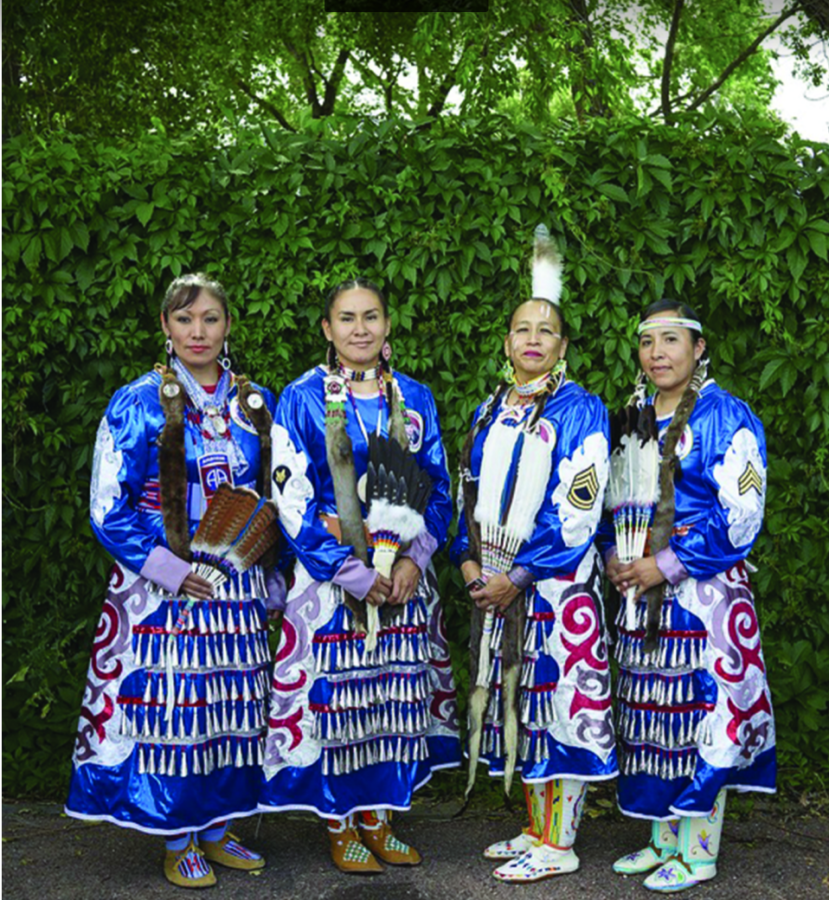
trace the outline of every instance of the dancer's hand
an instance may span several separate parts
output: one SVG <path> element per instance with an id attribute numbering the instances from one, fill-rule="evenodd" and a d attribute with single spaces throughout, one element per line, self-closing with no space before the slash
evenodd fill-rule
<path id="1" fill-rule="evenodd" d="M 622 582 L 621 576 L 620 572 L 622 568 L 622 564 L 619 560 L 615 550 L 606 564 L 606 573 L 608 578 L 617 590 L 622 592 L 626 589 Z"/>
<path id="2" fill-rule="evenodd" d="M 472 560 L 467 560 L 460 567 L 465 584 L 468 586 L 479 580 L 483 581 L 482 574 L 482 569 L 479 563 Z M 469 590 L 470 597 L 472 597 L 472 590 Z"/>
<path id="3" fill-rule="evenodd" d="M 212 584 L 202 577 L 191 571 L 185 578 L 181 585 L 179 593 L 184 594 L 197 600 L 209 600 L 213 598 L 214 594 L 214 590 Z"/>
<path id="4" fill-rule="evenodd" d="M 655 557 L 649 556 L 626 564 L 619 564 L 617 579 L 610 578 L 614 584 L 622 593 L 632 586 L 636 588 L 636 600 L 650 588 L 665 581 L 665 577 L 657 565 Z"/>
<path id="5" fill-rule="evenodd" d="M 381 606 L 386 603 L 392 590 L 392 582 L 378 572 L 371 588 L 365 598 L 366 602 L 377 607 Z"/>
<path id="6" fill-rule="evenodd" d="M 406 603 L 413 597 L 419 583 L 421 575 L 420 569 L 411 558 L 403 556 L 394 563 L 391 574 L 392 580 L 392 590 L 387 601 L 390 605 L 401 605 Z"/>
<path id="7" fill-rule="evenodd" d="M 491 577 L 480 590 L 470 591 L 470 595 L 478 607 L 483 610 L 494 609 L 504 612 L 521 592 L 505 574 L 498 574 Z"/>

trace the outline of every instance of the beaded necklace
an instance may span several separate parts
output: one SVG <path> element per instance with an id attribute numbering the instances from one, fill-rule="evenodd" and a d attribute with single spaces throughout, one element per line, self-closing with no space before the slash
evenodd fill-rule
<path id="1" fill-rule="evenodd" d="M 350 369 L 338 361 L 338 371 L 347 382 L 355 382 L 375 380 L 380 381 L 382 373 L 381 367 L 379 365 L 373 368 L 363 371 Z"/>
<path id="2" fill-rule="evenodd" d="M 190 411 L 186 412 L 187 418 L 199 427 L 202 436 L 208 440 L 219 442 L 222 451 L 226 453 L 229 463 L 235 471 L 244 466 L 229 426 L 229 411 L 228 398 L 232 385 L 232 379 L 229 371 L 223 371 L 214 391 L 210 394 L 198 383 L 192 374 L 176 357 L 171 365 L 183 387 L 196 416 L 191 416 Z"/>

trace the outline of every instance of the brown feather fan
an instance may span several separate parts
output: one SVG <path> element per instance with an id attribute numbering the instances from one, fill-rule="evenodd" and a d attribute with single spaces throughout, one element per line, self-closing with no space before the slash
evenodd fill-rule
<path id="1" fill-rule="evenodd" d="M 215 587 L 251 568 L 278 541 L 277 512 L 273 501 L 260 499 L 256 493 L 248 488 L 234 487 L 225 482 L 215 491 L 191 544 L 194 572 L 208 581 Z M 192 597 L 180 614 L 173 631 L 179 634 L 195 601 Z"/>

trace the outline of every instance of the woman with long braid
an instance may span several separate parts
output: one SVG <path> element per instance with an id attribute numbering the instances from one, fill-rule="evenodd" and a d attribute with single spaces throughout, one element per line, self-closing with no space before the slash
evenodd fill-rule
<path id="1" fill-rule="evenodd" d="M 675 892 L 715 877 L 727 788 L 770 792 L 775 790 L 775 728 L 746 559 L 762 526 L 766 481 L 766 452 L 763 426 L 747 405 L 707 378 L 708 364 L 699 316 L 686 304 L 663 299 L 647 308 L 639 328 L 639 357 L 643 372 L 633 402 L 654 404 L 660 436 L 660 496 L 651 533 L 649 554 L 624 566 L 608 549 L 608 576 L 622 593 L 635 586 L 639 602 L 633 631 L 620 619 L 618 705 L 621 758 L 618 798 L 623 813 L 653 822 L 648 846 L 615 862 L 614 870 L 628 876 L 652 871 L 643 884 L 652 891 Z M 655 395 L 645 398 L 646 379 L 656 387 Z M 646 650 L 645 641 L 655 642 L 655 650 Z"/>
<path id="2" fill-rule="evenodd" d="M 510 314 L 504 347 L 509 375 L 477 412 L 460 461 L 464 507 L 452 554 L 461 569 L 475 607 L 473 614 L 470 713 L 470 793 L 479 752 L 493 776 L 504 776 L 508 792 L 514 770 L 521 772 L 530 823 L 517 837 L 494 844 L 484 851 L 485 858 L 505 861 L 493 874 L 506 882 L 529 882 L 576 870 L 580 863 L 573 849 L 589 781 L 612 779 L 617 774 L 610 694 L 610 675 L 601 600 L 601 565 L 594 544 L 608 472 L 608 417 L 602 402 L 566 377 L 565 359 L 568 342 L 560 306 L 560 267 L 545 229 L 537 234 L 532 297 Z"/>
<path id="3" fill-rule="evenodd" d="M 295 581 L 289 592 L 275 665 L 260 808 L 266 810 L 309 809 L 327 821 L 333 862 L 344 873 L 365 874 L 382 873 L 381 863 L 410 866 L 420 863 L 420 855 L 391 832 L 391 811 L 409 809 L 413 794 L 437 769 L 460 764 L 460 749 L 454 688 L 431 556 L 445 542 L 452 511 L 448 475 L 435 403 L 428 388 L 390 368 L 388 302 L 377 286 L 361 277 L 337 286 L 327 298 L 322 324 L 329 346 L 327 365 L 316 366 L 284 389 L 274 418 L 274 478 L 281 525 L 297 559 Z M 359 493 L 369 462 L 369 444 L 387 439 L 430 476 L 433 486 L 419 532 L 394 562 L 389 578 L 376 569 L 364 528 L 365 504 Z M 381 609 L 379 634 L 373 650 L 369 640 L 366 603 Z"/>

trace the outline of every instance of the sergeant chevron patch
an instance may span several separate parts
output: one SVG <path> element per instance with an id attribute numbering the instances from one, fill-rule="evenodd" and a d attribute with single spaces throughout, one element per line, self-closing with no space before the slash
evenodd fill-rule
<path id="1" fill-rule="evenodd" d="M 761 477 L 751 462 L 749 460 L 744 471 L 738 481 L 739 495 L 743 495 L 753 488 L 758 495 L 762 495 L 763 485 Z"/>
<path id="2" fill-rule="evenodd" d="M 595 464 L 591 464 L 588 468 L 577 474 L 572 483 L 568 496 L 568 501 L 576 508 L 582 510 L 590 510 L 595 503 L 600 487 Z"/>

